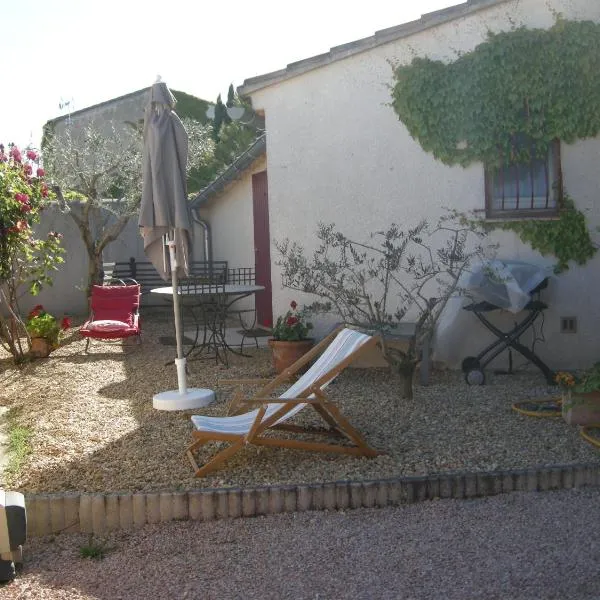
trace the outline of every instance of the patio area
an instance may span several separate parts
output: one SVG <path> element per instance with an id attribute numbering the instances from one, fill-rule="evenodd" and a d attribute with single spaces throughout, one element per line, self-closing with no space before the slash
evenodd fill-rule
<path id="1" fill-rule="evenodd" d="M 177 387 L 175 367 L 164 364 L 174 357 L 174 347 L 160 342 L 173 334 L 172 314 L 151 312 L 143 317 L 143 344 L 123 350 L 121 345 L 93 343 L 87 356 L 83 351 L 85 344 L 75 328 L 63 346 L 46 359 L 35 361 L 20 371 L 14 368 L 6 355 L 2 357 L 0 405 L 10 408 L 14 422 L 31 430 L 31 452 L 17 475 L 6 474 L 1 485 L 27 493 L 64 492 L 132 492 L 377 479 L 401 476 L 484 471 L 582 463 L 600 464 L 600 453 L 581 438 L 577 429 L 558 418 L 532 418 L 516 414 L 510 407 L 514 401 L 556 395 L 536 370 L 510 376 L 490 375 L 488 386 L 468 387 L 458 372 L 435 372 L 428 387 L 416 387 L 413 401 L 397 400 L 400 381 L 383 369 L 347 369 L 328 390 L 347 418 L 363 433 L 371 445 L 386 452 L 374 460 L 285 449 L 247 447 L 228 461 L 223 468 L 204 478 L 195 478 L 184 452 L 191 439 L 190 414 L 224 415 L 232 389 L 221 384 L 228 379 L 272 377 L 273 373 L 269 348 L 247 348 L 251 358 L 231 356 L 229 369 L 211 360 L 189 362 L 188 386 L 216 389 L 217 402 L 197 411 L 163 412 L 152 409 L 153 394 Z M 216 448 L 209 446 L 200 451 L 200 462 L 212 455 Z M 313 422 L 313 411 L 304 410 L 295 418 Z"/>

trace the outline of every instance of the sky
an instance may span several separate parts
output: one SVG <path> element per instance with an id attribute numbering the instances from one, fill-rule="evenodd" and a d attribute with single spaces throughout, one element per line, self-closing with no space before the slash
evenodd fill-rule
<path id="1" fill-rule="evenodd" d="M 105 0 L 101 3 L 82 0 L 29 0 L 25 2 L 1 0 L 2 10 L 0 28 L 3 50 L 0 66 L 0 142 L 39 147 L 43 125 L 47 120 L 150 86 L 159 76 L 170 87 L 213 102 L 220 92 L 224 97 L 231 82 L 236 88 L 246 79 L 284 68 L 287 64 L 326 52 L 331 47 L 373 35 L 377 31 L 419 18 L 422 14 L 460 3 L 460 0 L 370 0 L 364 3 L 341 0 L 305 0 L 292 2 L 281 0 L 228 1 L 178 0 L 158 3 L 153 0 Z"/>

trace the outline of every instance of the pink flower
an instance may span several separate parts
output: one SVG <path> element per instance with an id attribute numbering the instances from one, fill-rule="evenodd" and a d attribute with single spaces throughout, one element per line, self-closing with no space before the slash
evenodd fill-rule
<path id="1" fill-rule="evenodd" d="M 297 307 L 297 305 L 296 301 L 292 301 L 290 304 L 291 307 L 294 311 Z"/>
<path id="2" fill-rule="evenodd" d="M 27 164 L 25 164 L 23 168 L 26 175 L 29 176 L 32 174 L 32 169 L 31 165 Z"/>
<path id="3" fill-rule="evenodd" d="M 41 194 L 44 198 L 48 196 L 48 188 L 46 184 L 44 183 L 43 182 L 41 189 Z"/>
<path id="4" fill-rule="evenodd" d="M 35 151 L 31 150 L 27 150 L 26 155 L 28 159 L 35 161 L 37 161 L 38 157 L 38 155 Z"/>
<path id="5" fill-rule="evenodd" d="M 15 226 L 9 228 L 8 232 L 17 233 L 25 230 L 29 227 L 27 222 L 23 220 L 19 220 L 16 224 Z"/>
<path id="6" fill-rule="evenodd" d="M 8 160 L 8 156 L 2 151 L 0 151 L 0 162 L 7 162 Z"/>
<path id="7" fill-rule="evenodd" d="M 26 213 L 30 212 L 32 209 L 31 205 L 28 203 L 23 203 L 20 208 L 21 212 Z"/>
<path id="8" fill-rule="evenodd" d="M 45 175 L 45 172 L 43 168 L 38 168 L 36 174 L 37 172 L 37 177 L 41 178 L 42 177 Z"/>
<path id="9" fill-rule="evenodd" d="M 15 195 L 15 199 L 22 204 L 29 203 L 29 197 L 27 194 L 21 193 L 16 193 Z"/>
<path id="10" fill-rule="evenodd" d="M 22 162 L 22 157 L 21 153 L 17 147 L 13 146 L 10 150 L 9 154 L 17 164 Z"/>

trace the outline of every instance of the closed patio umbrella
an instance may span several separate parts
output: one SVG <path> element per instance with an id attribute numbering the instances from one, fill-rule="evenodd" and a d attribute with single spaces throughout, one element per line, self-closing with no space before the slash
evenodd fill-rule
<path id="1" fill-rule="evenodd" d="M 177 347 L 176 363 L 179 390 L 163 392 L 154 396 L 153 407 L 165 410 L 180 410 L 205 406 L 214 399 L 214 391 L 197 388 L 187 389 L 186 372 L 186 361 L 183 351 L 183 336 L 178 291 L 178 277 L 188 275 L 192 228 L 186 189 L 186 171 L 188 152 L 188 138 L 182 122 L 173 110 L 176 100 L 164 82 L 157 81 L 151 88 L 150 97 L 145 111 L 144 128 L 142 195 L 139 220 L 140 231 L 144 241 L 144 251 L 163 279 L 171 278 Z"/>

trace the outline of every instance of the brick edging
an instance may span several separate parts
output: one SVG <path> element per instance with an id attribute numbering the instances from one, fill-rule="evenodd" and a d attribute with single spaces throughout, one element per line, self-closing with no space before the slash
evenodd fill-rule
<path id="1" fill-rule="evenodd" d="M 89 494 L 81 493 L 25 495 L 28 535 L 37 536 L 63 532 L 79 532 L 101 534 L 116 530 L 139 528 L 146 524 L 190 519 L 204 521 L 223 518 L 248 517 L 298 511 L 380 507 L 393 506 L 440 498 L 464 499 L 482 497 L 517 491 L 544 491 L 600 485 L 600 464 L 583 464 L 485 472 L 414 476 L 365 481 L 342 481 L 326 483 L 178 491 L 169 492 Z"/>

